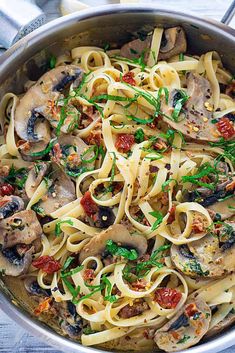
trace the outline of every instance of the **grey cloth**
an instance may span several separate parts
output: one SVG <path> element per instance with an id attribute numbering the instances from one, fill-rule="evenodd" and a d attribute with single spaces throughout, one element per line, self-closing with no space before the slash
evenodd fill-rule
<path id="1" fill-rule="evenodd" d="M 52 348 L 45 344 L 37 338 L 28 333 L 22 328 L 8 317 L 4 313 L 0 311 L 0 352 L 5 353 L 43 353 L 47 352 L 52 353 L 59 353 L 59 351 Z M 225 12 L 231 1 L 227 0 L 171 0 L 164 1 L 160 0 L 143 0 L 141 2 L 154 4 L 161 7 L 165 7 L 184 12 L 189 11 L 193 12 L 200 17 L 206 17 L 220 20 Z M 47 15 L 47 20 L 49 21 L 59 16 L 59 6 L 60 0 L 36 0 L 36 2 L 44 11 Z M 81 0 L 90 5 L 94 4 L 98 5 L 110 3 L 116 3 L 120 1 L 96 0 Z M 234 346 L 220 353 L 235 353 L 235 346 Z M 235 28 L 235 20 L 234 18 L 230 25 Z M 235 337 L 234 339 L 234 345 L 235 343 Z"/>

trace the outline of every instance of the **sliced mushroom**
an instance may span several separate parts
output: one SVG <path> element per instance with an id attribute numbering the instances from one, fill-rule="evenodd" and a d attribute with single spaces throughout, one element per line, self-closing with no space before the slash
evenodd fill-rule
<path id="1" fill-rule="evenodd" d="M 211 311 L 208 305 L 203 300 L 199 298 L 189 299 L 181 310 L 166 324 L 155 333 L 154 339 L 158 347 L 163 350 L 167 352 L 173 352 L 182 350 L 190 347 L 194 345 L 199 342 L 206 333 L 208 331 L 211 318 Z"/>
<path id="2" fill-rule="evenodd" d="M 34 167 L 29 171 L 27 179 L 25 185 L 25 190 L 28 197 L 28 198 L 32 198 L 33 195 L 35 191 L 41 182 L 47 171 L 49 166 L 49 164 L 44 162 L 39 162 L 41 163 L 35 163 Z"/>
<path id="3" fill-rule="evenodd" d="M 107 230 L 103 231 L 95 236 L 84 246 L 79 255 L 79 262 L 83 262 L 87 257 L 92 256 L 100 255 L 104 254 L 107 240 L 112 240 L 117 243 L 125 247 L 134 248 L 137 250 L 139 257 L 140 257 L 146 252 L 147 248 L 147 241 L 145 237 L 141 235 L 137 234 L 132 236 L 127 229 L 123 225 L 119 224 L 112 225 Z"/>
<path id="4" fill-rule="evenodd" d="M 158 57 L 158 60 L 165 60 L 175 55 L 186 52 L 187 47 L 187 43 L 185 33 L 181 27 L 177 26 L 178 27 L 169 28 L 164 30 L 161 44 Z M 146 63 L 149 55 L 150 55 L 149 51 L 150 51 L 152 39 L 152 35 L 148 36 L 144 40 L 136 39 L 122 46 L 120 53 L 121 56 L 131 59 L 135 58 L 139 58 L 142 53 L 145 52 L 145 61 Z"/>
<path id="5" fill-rule="evenodd" d="M 208 80 L 198 74 L 190 72 L 187 76 L 187 94 L 189 98 L 184 105 L 182 110 L 178 118 L 178 122 L 170 118 L 178 100 L 182 98 L 182 94 L 180 90 L 172 90 L 170 97 L 170 104 L 162 104 L 162 109 L 166 116 L 163 117 L 164 121 L 169 125 L 189 138 L 204 141 L 217 141 L 220 137 L 216 132 L 216 126 L 211 122 L 213 117 L 212 112 L 213 108 L 209 102 L 212 93 L 210 84 Z"/>
<path id="6" fill-rule="evenodd" d="M 163 33 L 163 38 L 161 44 L 158 58 L 160 59 L 158 60 L 165 60 L 170 58 L 175 55 L 177 55 L 181 53 L 185 53 L 187 49 L 187 44 L 185 32 L 182 27 L 176 26 L 178 27 L 168 28 L 170 29 L 165 29 Z"/>
<path id="7" fill-rule="evenodd" d="M 7 248 L 12 247 L 18 244 L 31 244 L 35 240 L 39 238 L 42 233 L 42 229 L 34 211 L 30 210 L 24 210 L 13 215 L 5 219 L 0 222 L 0 244 L 2 244 L 3 248 Z"/>
<path id="8" fill-rule="evenodd" d="M 23 209 L 24 209 L 24 204 L 23 200 L 20 197 L 12 195 L 10 196 L 4 196 L 0 201 L 0 220 L 11 216 L 15 213 Z"/>
<path id="9" fill-rule="evenodd" d="M 104 229 L 107 228 L 113 224 L 115 220 L 115 216 L 112 209 L 109 207 L 99 206 L 98 209 L 97 219 L 95 222 L 95 226 L 98 228 Z"/>
<path id="10" fill-rule="evenodd" d="M 215 278 L 220 277 L 235 271 L 235 222 L 227 222 L 220 228 L 216 228 L 213 234 L 208 234 L 204 237 L 187 245 L 180 246 L 172 245 L 171 250 L 171 258 L 175 266 L 183 273 L 191 277 L 213 277 Z"/>
<path id="11" fill-rule="evenodd" d="M 39 203 L 40 207 L 43 209 L 45 214 L 49 215 L 60 207 L 76 199 L 75 188 L 74 184 L 71 180 L 60 167 L 56 164 L 52 162 L 52 171 L 49 175 L 49 177 L 52 181 L 52 185 L 50 186 L 46 195 Z"/>
<path id="12" fill-rule="evenodd" d="M 63 134 L 58 140 L 61 149 L 62 159 L 60 157 L 59 163 L 64 166 L 68 174 L 68 175 L 72 176 L 81 173 L 84 168 L 82 164 L 81 156 L 84 156 L 84 160 L 92 160 L 95 155 L 93 150 L 86 152 L 90 148 L 80 137 L 76 136 L 70 136 Z M 89 169 L 93 168 L 94 162 L 89 163 L 85 163 L 85 168 Z M 74 158 L 70 158 L 71 155 Z"/>
<path id="13" fill-rule="evenodd" d="M 220 333 L 228 327 L 232 325 L 235 321 L 235 314 L 232 312 L 230 312 L 225 318 L 209 330 L 207 334 L 205 335 L 208 337 L 213 336 L 217 334 L 222 334 Z"/>
<path id="14" fill-rule="evenodd" d="M 45 141 L 49 142 L 50 138 L 50 132 L 48 123 L 45 118 L 49 120 L 50 123 L 53 123 L 53 118 L 51 112 L 52 107 L 51 106 L 60 96 L 60 94 L 68 85 L 77 81 L 78 85 L 82 78 L 82 72 L 80 68 L 74 65 L 67 65 L 65 66 L 59 66 L 47 72 L 38 80 L 36 84 L 32 86 L 20 100 L 15 113 L 15 127 L 17 135 L 23 140 L 36 142 L 39 141 Z"/>
<path id="15" fill-rule="evenodd" d="M 145 40 L 137 39 L 134 40 L 125 44 L 121 47 L 120 54 L 121 56 L 125 58 L 132 59 L 139 58 L 144 51 L 145 55 L 145 61 L 146 63 L 149 55 L 149 51 L 151 46 L 152 38 L 152 36 L 147 36 Z"/>
<path id="16" fill-rule="evenodd" d="M 201 205 L 219 215 L 221 220 L 225 220 L 229 218 L 235 214 L 235 194 L 233 188 L 229 188 L 229 184 L 231 184 L 234 182 L 235 178 L 230 178 L 229 180 L 226 175 L 226 181 L 223 180 L 215 186 L 215 190 L 211 190 L 207 188 L 196 188 L 195 190 L 186 192 L 185 196 L 188 201 L 198 201 Z"/>
<path id="17" fill-rule="evenodd" d="M 59 302 L 61 303 L 54 302 L 52 306 L 56 309 L 58 317 L 62 320 L 61 324 L 61 328 L 65 334 L 72 338 L 78 338 L 81 336 L 83 324 L 82 320 L 78 314 L 77 315 L 76 307 L 71 301 L 68 301 L 64 302 Z"/>
<path id="18" fill-rule="evenodd" d="M 17 247 L 7 248 L 0 251 L 0 271 L 7 275 L 16 277 L 17 276 L 27 273 L 29 267 L 32 261 L 32 253 L 34 252 L 34 248 L 32 245 L 25 253 L 21 255 L 17 252 Z"/>
<path id="19" fill-rule="evenodd" d="M 50 291 L 39 286 L 39 285 L 36 278 L 34 277 L 26 277 L 24 280 L 24 285 L 27 291 L 30 295 L 41 297 L 50 297 Z"/>

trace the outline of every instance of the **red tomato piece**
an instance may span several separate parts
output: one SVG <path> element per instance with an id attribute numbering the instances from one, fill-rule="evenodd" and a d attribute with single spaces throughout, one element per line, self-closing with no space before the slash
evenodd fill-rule
<path id="1" fill-rule="evenodd" d="M 3 184 L 0 187 L 0 196 L 5 196 L 5 195 L 9 196 L 13 194 L 14 192 L 14 187 L 11 185 L 7 183 Z"/>
<path id="2" fill-rule="evenodd" d="M 198 311 L 197 306 L 193 303 L 190 304 L 186 307 L 185 312 L 188 317 L 192 317 L 193 316 L 197 313 L 198 313 Z"/>
<path id="3" fill-rule="evenodd" d="M 34 314 L 37 316 L 39 316 L 41 313 L 49 311 L 49 310 L 51 306 L 52 298 L 47 298 L 37 306 L 34 310 Z"/>
<path id="4" fill-rule="evenodd" d="M 176 206 L 174 205 L 170 208 L 169 212 L 169 216 L 167 220 L 167 224 L 171 224 L 175 219 L 175 214 Z"/>
<path id="5" fill-rule="evenodd" d="M 154 299 L 162 308 L 167 309 L 171 309 L 175 308 L 181 299 L 182 295 L 178 290 L 170 288 L 165 287 L 156 290 Z"/>
<path id="6" fill-rule="evenodd" d="M 91 216 L 98 212 L 98 207 L 96 203 L 93 200 L 89 191 L 87 191 L 83 196 L 80 202 L 85 212 L 88 216 Z"/>
<path id="7" fill-rule="evenodd" d="M 42 256 L 32 262 L 32 265 L 37 268 L 40 269 L 42 269 L 42 271 L 47 273 L 48 274 L 52 274 L 57 271 L 60 270 L 61 266 L 61 264 L 51 256 Z"/>
<path id="8" fill-rule="evenodd" d="M 132 146 L 135 142 L 134 136 L 130 134 L 119 134 L 117 138 L 115 143 L 115 147 L 119 150 L 118 151 L 125 153 L 129 151 L 131 151 L 130 150 Z"/>
<path id="9" fill-rule="evenodd" d="M 226 139 L 228 139 L 235 135 L 235 130 L 229 119 L 226 117 L 222 117 L 216 124 L 216 126 L 221 135 Z"/>
<path id="10" fill-rule="evenodd" d="M 134 78 L 134 74 L 133 72 L 129 72 L 125 74 L 122 78 L 123 81 L 133 86 L 137 85 L 136 84 L 136 82 Z"/>
<path id="11" fill-rule="evenodd" d="M 83 277 L 85 281 L 89 280 L 93 280 L 95 278 L 94 271 L 93 269 L 85 269 L 83 275 Z"/>

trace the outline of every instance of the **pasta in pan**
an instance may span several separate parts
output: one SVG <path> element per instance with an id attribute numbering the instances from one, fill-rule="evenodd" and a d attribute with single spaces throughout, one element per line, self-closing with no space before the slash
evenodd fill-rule
<path id="1" fill-rule="evenodd" d="M 233 77 L 223 66 L 219 56 L 215 51 L 198 56 L 186 55 L 187 45 L 183 28 L 176 27 L 167 29 L 157 28 L 143 38 L 133 40 L 117 50 L 87 46 L 74 48 L 71 53 L 50 60 L 50 69 L 36 82 L 30 83 L 26 92 L 19 97 L 10 92 L 3 97 L 0 110 L 0 121 L 5 130 L 5 138 L 1 140 L 0 155 L 1 162 L 0 209 L 1 246 L 0 267 L 3 276 L 18 277 L 34 300 L 34 314 L 43 318 L 54 317 L 63 333 L 87 346 L 95 345 L 124 350 L 153 349 L 157 347 L 168 352 L 180 350 L 196 344 L 206 335 L 211 335 L 234 322 L 235 276 L 234 250 L 235 238 L 235 183 L 234 166 L 235 136 L 234 119 L 235 109 Z"/>

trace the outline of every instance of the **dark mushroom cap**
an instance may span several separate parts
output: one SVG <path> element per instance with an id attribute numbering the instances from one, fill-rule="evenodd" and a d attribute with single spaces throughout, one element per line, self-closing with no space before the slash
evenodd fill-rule
<path id="1" fill-rule="evenodd" d="M 10 196 L 4 196 L 1 200 L 2 207 L 1 205 L 0 208 L 0 220 L 11 216 L 15 213 L 23 209 L 24 208 L 24 204 L 23 200 L 20 197 L 12 195 Z"/>

